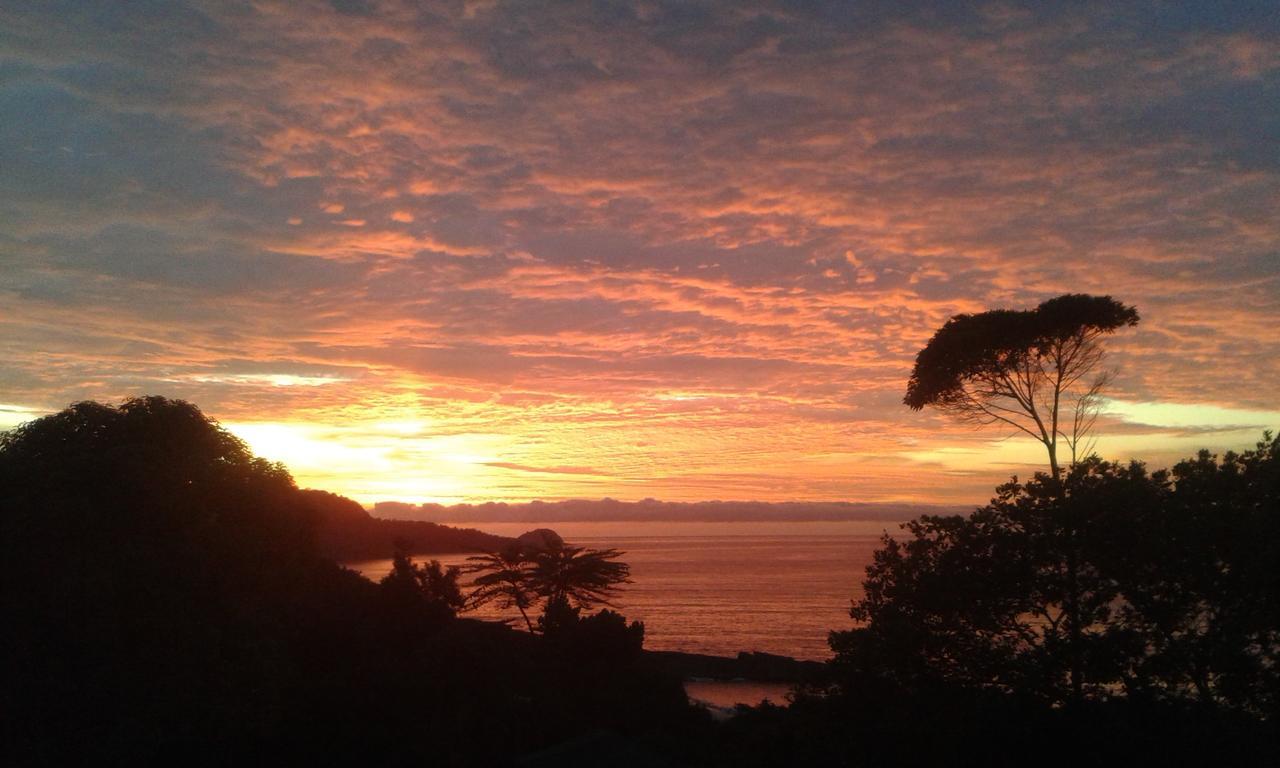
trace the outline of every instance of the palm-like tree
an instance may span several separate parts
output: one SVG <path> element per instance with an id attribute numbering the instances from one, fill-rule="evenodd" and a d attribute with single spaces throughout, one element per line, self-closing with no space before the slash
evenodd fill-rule
<path id="1" fill-rule="evenodd" d="M 539 550 L 513 546 L 498 552 L 469 557 L 466 573 L 478 574 L 471 583 L 472 590 L 466 605 L 473 609 L 492 602 L 504 609 L 517 608 L 531 633 L 536 631 L 527 611 L 540 601 L 545 601 L 547 605 L 562 604 L 569 608 L 582 609 L 600 605 L 608 605 L 621 584 L 630 582 L 628 565 L 616 560 L 624 553 L 615 549 L 595 550 L 558 544 Z"/>
<path id="2" fill-rule="evenodd" d="M 615 549 L 596 550 L 560 545 L 533 553 L 530 577 L 536 593 L 550 602 L 563 600 L 579 608 L 589 608 L 595 605 L 613 605 L 610 601 L 622 583 L 630 583 L 628 564 L 616 560 L 625 553 Z"/>
<path id="3" fill-rule="evenodd" d="M 512 546 L 502 551 L 469 557 L 466 572 L 479 574 L 472 583 L 473 590 L 467 599 L 468 607 L 473 609 L 495 601 L 501 609 L 517 608 L 531 633 L 535 630 L 527 612 L 539 597 L 531 582 L 531 566 L 525 552 L 518 547 Z"/>

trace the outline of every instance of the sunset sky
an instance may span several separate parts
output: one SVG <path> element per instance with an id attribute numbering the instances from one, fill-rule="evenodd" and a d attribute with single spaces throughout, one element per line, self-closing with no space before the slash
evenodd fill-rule
<path id="1" fill-rule="evenodd" d="M 1109 294 L 1141 311 L 1142 323 L 1108 340 L 1116 376 L 1098 450 L 1161 465 L 1196 450 L 1243 448 L 1280 424 L 1280 18 L 1271 3 L 999 3 L 485 2 L 70 2 L 0 4 L 0 430 L 80 400 L 159 394 L 190 399 L 268 458 L 286 461 L 300 482 L 371 502 L 600 498 L 984 502 L 995 484 L 1042 461 L 1039 446 L 998 429 L 976 430 L 901 404 L 915 353 L 951 314 L 1030 306 L 1064 292 Z"/>

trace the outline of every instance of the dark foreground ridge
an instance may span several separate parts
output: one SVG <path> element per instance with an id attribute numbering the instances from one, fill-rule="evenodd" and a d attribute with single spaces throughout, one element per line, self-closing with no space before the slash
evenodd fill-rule
<path id="1" fill-rule="evenodd" d="M 1280 502 L 1280 447 L 1269 435 L 1255 452 L 1185 461 L 1168 476 L 1092 462 L 1071 471 L 1066 498 L 1042 492 L 1043 480 L 1003 487 L 994 503 L 969 515 L 919 519 L 906 542 L 881 549 L 854 612 L 869 617 L 854 630 L 832 634 L 834 661 L 824 666 L 760 653 L 728 658 L 643 651 L 644 626 L 609 610 L 588 613 L 582 595 L 603 594 L 628 572 L 611 552 L 552 546 L 529 563 L 513 555 L 512 568 L 533 567 L 531 584 L 558 584 L 565 599 L 529 603 L 525 627 L 464 619 L 456 572 L 399 555 L 389 576 L 375 584 L 325 557 L 325 517 L 344 519 L 381 548 L 383 530 L 336 497 L 298 490 L 284 467 L 261 460 L 189 404 L 151 396 L 112 407 L 84 402 L 0 436 L 0 616 L 0 761 L 2 765 L 228 764 L 774 766 L 1280 765 L 1280 675 L 1274 662 L 1280 645 Z M 1056 599 L 1058 548 L 1068 545 L 1090 590 L 1092 622 L 1075 642 L 1019 627 L 1028 599 Z M 791 706 L 744 708 L 722 724 L 689 702 L 680 683 L 685 676 L 802 683 Z M 503 599 L 507 560 L 493 553 L 494 596 Z M 1064 670 L 1077 670 L 1085 683 L 1073 692 Z M 1177 643 L 1158 645 L 1144 637 L 1160 633 Z"/>

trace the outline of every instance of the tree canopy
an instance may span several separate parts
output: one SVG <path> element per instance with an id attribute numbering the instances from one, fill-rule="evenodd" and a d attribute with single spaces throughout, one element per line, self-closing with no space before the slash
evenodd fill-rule
<path id="1" fill-rule="evenodd" d="M 91 402 L 79 402 L 60 412 L 26 423 L 0 436 L 0 497 L 5 513 L 0 519 L 4 542 L 24 542 L 11 555 L 22 560 L 47 557 L 51 547 L 65 555 L 83 549 L 85 563 L 148 549 L 186 563 L 186 568 L 199 569 L 208 559 L 220 562 L 220 572 L 263 573 L 267 568 L 313 556 L 314 511 L 283 466 L 255 457 L 242 442 L 187 402 L 157 397 L 127 399 L 117 407 Z M 99 578 L 117 578 L 144 566 L 135 562 L 126 569 L 112 569 Z"/>
<path id="2" fill-rule="evenodd" d="M 1149 473 L 1141 463 L 1117 464 L 1091 458 L 1072 467 L 1062 480 L 1065 495 L 1047 475 L 1002 486 L 991 503 L 966 517 L 924 517 L 907 524 L 903 540 L 887 536 L 868 571 L 863 595 L 850 610 L 860 627 L 831 635 L 838 662 L 849 674 L 890 678 L 910 688 L 938 681 L 970 688 L 991 688 L 1053 703 L 1120 696 L 1194 701 L 1269 716 L 1280 714 L 1280 554 L 1280 441 L 1269 435 L 1253 450 L 1217 458 L 1205 452 L 1168 470 Z"/>
<path id="3" fill-rule="evenodd" d="M 608 605 L 622 584 L 629 582 L 630 567 L 617 559 L 624 553 L 615 549 L 593 549 L 562 545 L 549 547 L 533 553 L 531 578 L 537 592 L 549 601 L 564 600 L 579 608 L 589 608 L 599 604 Z"/>
<path id="4" fill-rule="evenodd" d="M 528 613 L 538 598 L 535 587 L 531 582 L 530 563 L 524 551 L 518 546 L 513 545 L 499 551 L 469 557 L 466 571 L 476 575 L 471 584 L 472 590 L 467 598 L 467 607 L 476 608 L 492 603 L 503 609 L 517 608 L 530 632 L 535 631 Z"/>
<path id="5" fill-rule="evenodd" d="M 1124 327 L 1138 324 L 1138 311 L 1107 296 L 1068 294 L 1045 301 L 1033 310 L 996 309 L 976 314 L 963 314 L 951 317 L 918 354 L 903 402 L 915 411 L 932 406 L 968 422 L 983 424 L 1002 423 L 1038 440 L 1047 450 L 1052 477 L 1059 476 L 1058 438 L 1066 439 L 1074 459 L 1087 453 L 1082 442 L 1093 426 L 1099 394 L 1110 378 L 1108 373 L 1097 369 L 1104 355 L 1099 339 Z"/>
<path id="6" fill-rule="evenodd" d="M 534 628 L 527 611 L 540 601 L 544 603 L 544 613 L 561 618 L 571 615 L 576 618 L 580 610 L 608 604 L 622 584 L 629 583 L 630 566 L 618 560 L 624 553 L 615 549 L 591 549 L 566 545 L 557 539 L 544 546 L 532 548 L 514 545 L 501 551 L 468 558 L 471 563 L 467 570 L 477 575 L 471 585 L 473 589 L 468 602 L 474 608 L 494 601 L 502 608 L 517 607 L 531 633 Z"/>
<path id="7" fill-rule="evenodd" d="M 454 616 L 466 605 L 458 581 L 460 570 L 456 567 L 445 568 L 437 559 L 424 564 L 416 564 L 403 549 L 394 554 L 392 568 L 379 583 L 381 595 L 401 621 L 412 618 L 419 627 L 414 634 L 425 636 Z"/>

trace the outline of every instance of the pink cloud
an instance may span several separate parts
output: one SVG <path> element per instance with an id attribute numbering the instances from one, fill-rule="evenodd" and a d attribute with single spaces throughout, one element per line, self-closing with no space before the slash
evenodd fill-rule
<path id="1" fill-rule="evenodd" d="M 412 4 L 385 3 L 371 17 L 340 18 L 322 3 L 207 9 L 206 34 L 156 36 L 156 27 L 122 24 L 109 33 L 82 16 L 59 25 L 11 11 L 3 17 L 31 84 L 62 94 L 24 106 L 51 131 L 22 137 L 0 195 L 14 267 L 3 278 L 0 402 L 55 408 L 71 399 L 158 391 L 191 397 L 226 418 L 403 423 L 424 414 L 443 431 L 500 436 L 473 479 L 506 494 L 599 489 L 606 480 L 625 492 L 692 498 L 736 489 L 774 498 L 873 498 L 977 499 L 1005 470 L 919 459 L 916 444 L 993 451 L 988 438 L 898 406 L 914 353 L 951 314 L 1030 305 L 1062 291 L 1111 293 L 1143 310 L 1143 326 L 1113 343 L 1117 394 L 1139 399 L 1270 408 L 1280 380 L 1280 180 L 1266 129 L 1277 64 L 1275 40 L 1258 30 L 1155 32 L 1101 8 L 1040 15 L 1016 7 L 940 23 L 906 13 L 843 23 L 793 10 L 760 11 L 758 32 L 725 3 L 692 28 L 653 13 L 590 16 L 569 5 L 536 13 L 501 4 L 427 15 Z M 200 376 L 227 360 L 279 361 L 279 375 L 333 367 L 359 373 L 341 385 L 287 388 Z M 598 468 L 608 479 L 566 472 L 497 472 L 518 467 Z M 125 80 L 75 78 L 95 67 Z"/>

